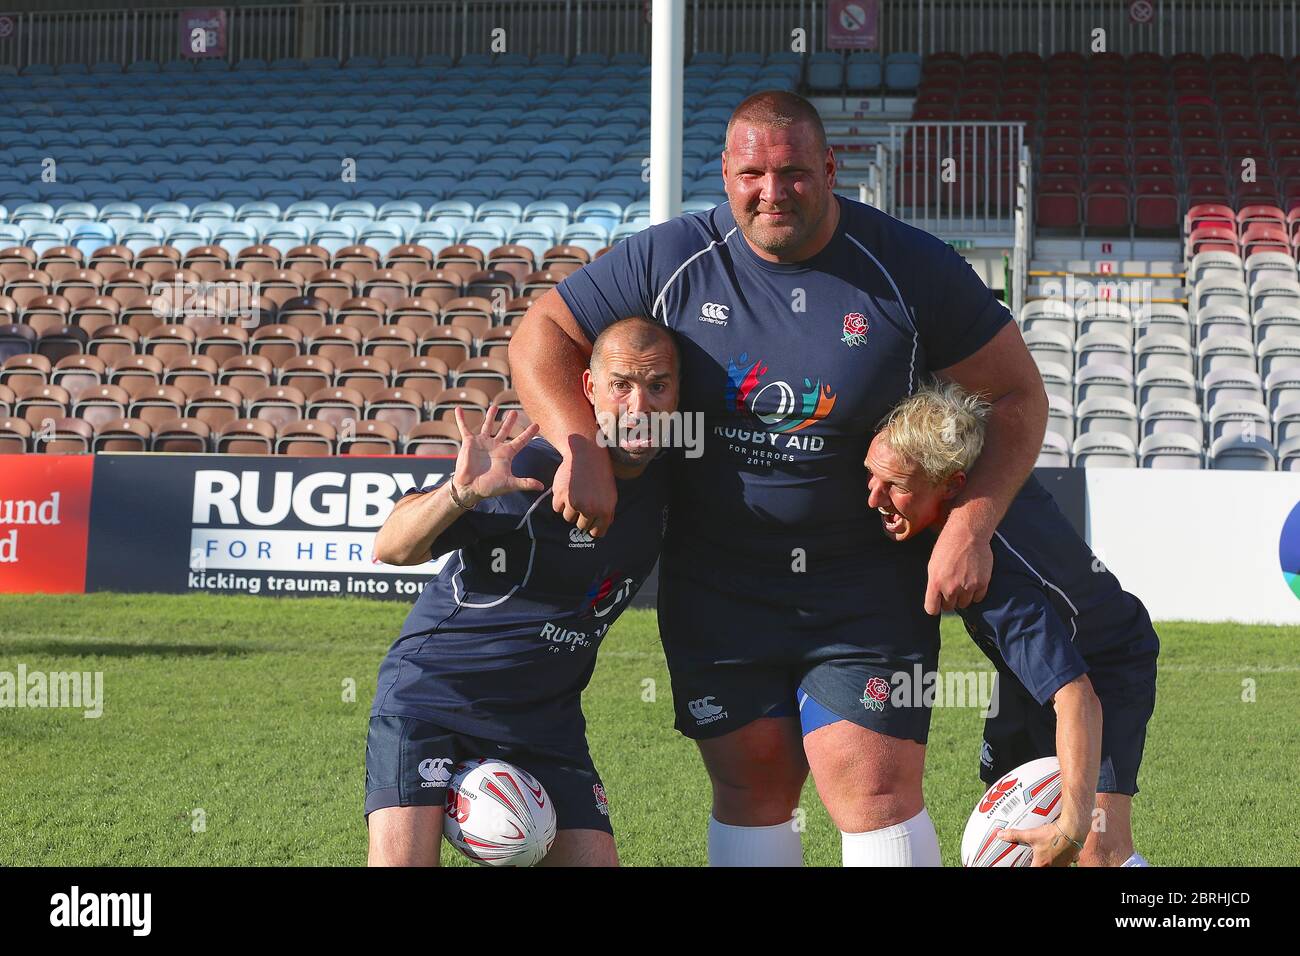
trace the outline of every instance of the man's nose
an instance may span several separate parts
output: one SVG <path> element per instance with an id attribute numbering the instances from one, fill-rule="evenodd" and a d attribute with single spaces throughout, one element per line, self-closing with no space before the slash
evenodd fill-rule
<path id="1" fill-rule="evenodd" d="M 638 416 L 644 414 L 647 408 L 648 402 L 648 397 L 644 389 L 634 386 L 626 397 L 625 404 L 627 414 L 634 416 Z"/>

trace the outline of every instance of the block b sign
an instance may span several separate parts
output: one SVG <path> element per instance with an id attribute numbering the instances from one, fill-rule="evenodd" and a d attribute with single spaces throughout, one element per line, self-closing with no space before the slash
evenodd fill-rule
<path id="1" fill-rule="evenodd" d="M 832 49 L 875 50 L 878 45 L 878 0 L 830 0 L 827 4 L 827 46 Z"/>
<path id="2" fill-rule="evenodd" d="M 179 17 L 181 57 L 192 58 L 225 57 L 227 53 L 227 23 L 225 10 L 220 8 L 194 8 L 181 11 Z"/>

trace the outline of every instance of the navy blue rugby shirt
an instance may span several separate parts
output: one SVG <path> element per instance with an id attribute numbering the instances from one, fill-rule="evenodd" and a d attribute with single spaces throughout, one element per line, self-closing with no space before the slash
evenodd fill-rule
<path id="1" fill-rule="evenodd" d="M 1136 684 L 1149 669 L 1130 665 L 1158 651 L 1158 639 L 1145 608 L 1092 553 L 1044 487 L 1032 475 L 1010 506 L 991 543 L 995 564 L 985 600 L 958 611 L 971 637 L 1002 672 L 1016 678 L 1041 705 L 1049 702 L 1058 689 L 1086 672 L 1100 673 L 1109 686 L 1122 693 L 1125 684 Z"/>
<path id="2" fill-rule="evenodd" d="M 434 542 L 433 557 L 454 551 L 440 573 L 426 584 L 381 666 L 372 715 L 408 716 L 430 721 L 452 730 L 507 743 L 522 743 L 564 751 L 585 750 L 580 695 L 590 679 L 599 642 L 650 574 L 660 551 L 668 491 L 663 460 L 653 461 L 639 479 L 619 481 L 616 520 L 607 535 L 593 539 L 552 511 L 551 487 L 561 455 L 538 436 L 516 455 L 511 468 L 516 476 L 538 478 L 545 491 L 517 492 L 485 500 L 460 518 Z M 433 491 L 432 485 L 410 493 Z"/>
<path id="3" fill-rule="evenodd" d="M 842 578 L 846 569 L 892 582 L 905 562 L 909 592 L 923 572 L 922 543 L 900 546 L 887 540 L 868 504 L 863 460 L 874 428 L 893 405 L 916 389 L 926 375 L 961 362 L 984 346 L 1011 317 L 961 257 L 944 242 L 861 203 L 839 196 L 840 217 L 835 235 L 823 250 L 804 262 L 785 264 L 761 260 L 740 233 L 728 203 L 653 226 L 629 238 L 559 284 L 558 291 L 589 338 L 626 315 L 648 316 L 678 332 L 683 349 L 682 411 L 704 414 L 704 454 L 674 461 L 672 505 L 664 548 L 666 561 L 695 574 L 733 573 L 739 581 L 758 573 L 778 575 L 781 581 Z M 792 575 L 792 546 L 803 548 L 806 574 Z"/>

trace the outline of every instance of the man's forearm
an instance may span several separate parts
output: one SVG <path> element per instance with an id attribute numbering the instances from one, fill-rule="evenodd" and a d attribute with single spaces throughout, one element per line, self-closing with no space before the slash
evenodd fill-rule
<path id="1" fill-rule="evenodd" d="M 374 557 L 383 563 L 400 566 L 419 564 L 429 559 L 433 543 L 457 520 L 467 512 L 455 504 L 448 491 L 452 478 L 431 492 L 407 499 L 394 509 L 376 536 L 374 547 Z M 471 507 L 480 500 L 463 488 L 460 492 L 462 502 Z"/>
<path id="2" fill-rule="evenodd" d="M 979 459 L 969 475 L 966 486 L 955 500 L 948 522 L 977 540 L 989 541 L 1012 501 L 1031 473 L 1040 451 L 1047 421 L 1048 407 L 1046 396 L 1042 391 L 1023 390 L 1008 393 L 992 405 L 987 422 L 984 445 Z"/>
<path id="3" fill-rule="evenodd" d="M 509 346 L 513 385 L 529 418 L 538 425 L 542 435 L 563 454 L 596 448 L 597 427 L 590 404 L 582 393 L 582 372 L 587 368 L 588 357 L 572 339 L 535 307 L 523 319 Z"/>
<path id="4" fill-rule="evenodd" d="M 1101 738 L 1103 719 L 1100 703 L 1085 675 L 1071 682 L 1057 692 L 1053 700 L 1057 715 L 1056 749 L 1062 775 L 1062 829 L 1073 838 L 1082 842 L 1090 828 L 1100 765 Z"/>

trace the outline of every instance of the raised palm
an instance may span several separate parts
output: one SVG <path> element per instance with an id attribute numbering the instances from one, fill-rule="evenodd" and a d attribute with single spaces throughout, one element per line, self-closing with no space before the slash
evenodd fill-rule
<path id="1" fill-rule="evenodd" d="M 514 410 L 509 411 L 498 427 L 496 423 L 497 407 L 494 403 L 490 408 L 479 431 L 475 432 L 467 427 L 462 411 L 458 406 L 455 410 L 455 419 L 461 435 L 461 446 L 457 460 L 454 478 L 457 487 L 468 491 L 480 498 L 489 498 L 517 491 L 541 491 L 545 487 L 536 479 L 513 476 L 512 463 L 515 456 L 538 432 L 538 425 L 532 423 L 513 439 L 507 437 L 518 416 Z"/>

